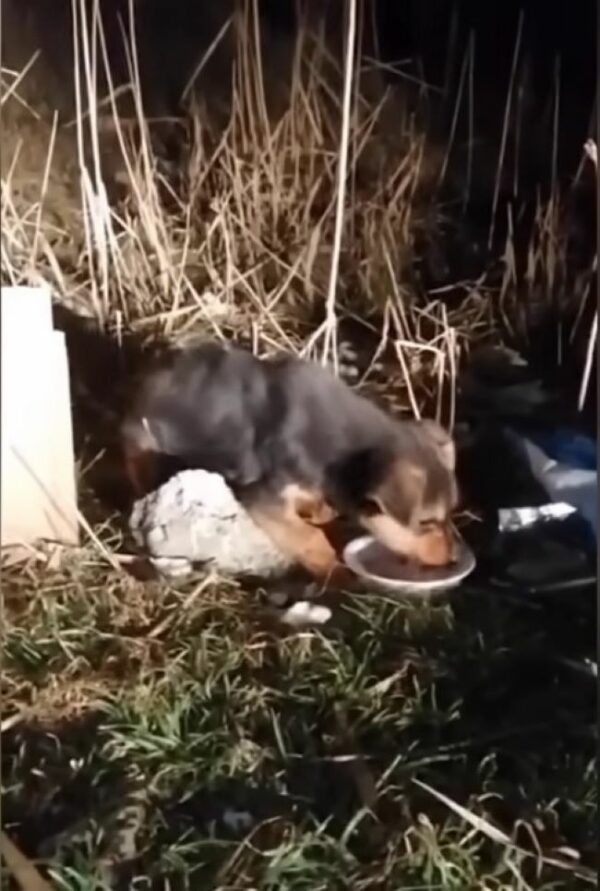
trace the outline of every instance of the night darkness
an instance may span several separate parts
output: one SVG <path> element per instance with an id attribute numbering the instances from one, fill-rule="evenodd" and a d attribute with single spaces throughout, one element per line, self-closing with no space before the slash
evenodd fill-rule
<path id="1" fill-rule="evenodd" d="M 482 3 L 477 0 L 407 0 L 374 0 L 373 6 L 367 4 L 370 22 L 366 20 L 363 50 L 370 53 L 376 40 L 382 59 L 387 62 L 410 59 L 412 63 L 405 70 L 421 77 L 430 85 L 442 87 L 449 70 L 447 59 L 451 35 L 454 42 L 455 58 L 450 66 L 450 75 L 455 84 L 471 33 L 475 41 L 475 131 L 488 131 L 491 139 L 502 116 L 520 15 L 524 17 L 520 51 L 530 67 L 531 99 L 538 121 L 542 120 L 552 104 L 558 64 L 560 70 L 562 157 L 561 165 L 566 175 L 580 159 L 582 143 L 588 134 L 596 89 L 597 10 L 593 0 L 570 3 L 565 0 L 507 0 Z M 211 3 L 190 4 L 182 0 L 146 0 L 140 7 L 149 53 L 159 53 L 166 63 L 165 74 L 172 79 L 172 92 L 176 96 L 188 72 L 170 63 L 189 43 L 206 41 L 206 19 L 214 19 L 217 13 L 205 14 Z M 296 26 L 295 4 L 271 0 L 261 0 L 259 8 L 270 30 L 288 38 Z M 335 33 L 343 19 L 343 3 L 331 2 L 313 3 L 313 8 L 325 10 L 331 31 Z"/>

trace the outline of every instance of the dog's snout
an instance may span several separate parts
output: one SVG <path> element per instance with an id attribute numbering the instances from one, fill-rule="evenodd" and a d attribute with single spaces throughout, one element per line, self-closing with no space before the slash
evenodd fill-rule
<path id="1" fill-rule="evenodd" d="M 454 555 L 455 551 L 454 538 L 448 525 L 444 524 L 430 525 L 426 531 L 422 531 L 418 537 L 418 546 L 416 550 L 416 556 L 422 564 L 433 566 L 444 566 L 454 561 Z"/>

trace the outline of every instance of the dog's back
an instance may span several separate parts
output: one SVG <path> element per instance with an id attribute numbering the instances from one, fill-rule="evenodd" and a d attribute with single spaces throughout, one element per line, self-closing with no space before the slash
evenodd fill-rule
<path id="1" fill-rule="evenodd" d="M 260 473 L 254 457 L 256 450 L 257 421 L 264 416 L 268 403 L 268 385 L 261 363 L 250 353 L 237 349 L 227 349 L 211 343 L 176 354 L 162 367 L 155 370 L 144 378 L 136 395 L 133 410 L 123 425 L 123 434 L 126 444 L 176 459 L 184 466 L 197 467 L 220 473 L 231 481 L 243 485 L 254 481 Z"/>
<path id="2" fill-rule="evenodd" d="M 287 467 L 308 482 L 324 484 L 324 472 L 345 454 L 392 441 L 396 433 L 394 422 L 376 406 L 357 394 L 326 370 L 312 363 L 286 356 L 265 363 L 265 370 L 268 376 L 272 420 L 276 427 L 274 440 L 278 453 L 278 462 L 282 471 Z"/>

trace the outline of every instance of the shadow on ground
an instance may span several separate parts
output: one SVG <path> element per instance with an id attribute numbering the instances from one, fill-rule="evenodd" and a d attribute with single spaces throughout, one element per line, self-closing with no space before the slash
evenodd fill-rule
<path id="1" fill-rule="evenodd" d="M 83 317 L 60 305 L 54 305 L 54 327 L 64 332 L 70 368 L 76 457 L 85 470 L 83 481 L 85 487 L 106 511 L 121 510 L 128 505 L 131 495 L 123 470 L 119 441 L 119 426 L 125 410 L 132 383 L 140 372 L 159 351 L 166 349 L 166 344 L 156 336 L 143 337 L 129 331 L 117 336 L 116 332 L 103 332 L 94 320 Z"/>

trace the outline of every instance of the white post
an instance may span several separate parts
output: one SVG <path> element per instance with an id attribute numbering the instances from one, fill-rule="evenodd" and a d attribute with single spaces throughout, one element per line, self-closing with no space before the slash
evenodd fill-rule
<path id="1" fill-rule="evenodd" d="M 45 540 L 74 545 L 78 544 L 78 520 L 68 364 L 64 334 L 53 329 L 50 291 L 45 287 L 2 287 L 0 291 L 1 317 L 1 493 L 1 545 L 12 549 L 34 545 L 36 541 Z"/>

